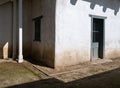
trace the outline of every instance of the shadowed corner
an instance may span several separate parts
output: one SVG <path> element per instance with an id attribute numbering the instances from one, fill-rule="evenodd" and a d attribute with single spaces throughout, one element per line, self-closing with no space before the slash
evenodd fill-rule
<path id="1" fill-rule="evenodd" d="M 114 10 L 114 15 L 117 15 L 118 11 L 119 13 L 120 5 L 120 1 L 118 0 L 83 0 L 81 1 L 85 1 L 90 3 L 90 8 L 93 9 L 94 9 L 96 5 L 102 6 L 104 8 L 102 9 L 104 13 L 107 11 L 107 8 Z"/>
<path id="2" fill-rule="evenodd" d="M 70 0 L 70 2 L 72 5 L 76 5 L 77 1 L 78 0 Z"/>

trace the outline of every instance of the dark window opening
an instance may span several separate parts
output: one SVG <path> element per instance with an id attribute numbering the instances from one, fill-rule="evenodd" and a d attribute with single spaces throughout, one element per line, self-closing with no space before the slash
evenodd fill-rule
<path id="1" fill-rule="evenodd" d="M 99 42 L 99 43 L 103 41 L 103 30 L 104 24 L 103 26 L 104 22 L 103 24 L 104 20 L 103 19 L 99 19 L 95 18 L 93 20 L 93 42 Z"/>
<path id="2" fill-rule="evenodd" d="M 34 40 L 37 41 L 41 41 L 41 20 L 42 16 L 38 17 L 37 17 L 33 19 L 34 21 L 35 28 L 34 35 Z"/>

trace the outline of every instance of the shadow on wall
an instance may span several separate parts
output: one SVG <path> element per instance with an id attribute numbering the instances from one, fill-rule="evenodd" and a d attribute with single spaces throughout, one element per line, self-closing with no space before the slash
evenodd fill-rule
<path id="1" fill-rule="evenodd" d="M 90 4 L 90 8 L 93 9 L 95 8 L 95 5 L 103 6 L 103 12 L 106 12 L 107 8 L 114 10 L 114 15 L 117 15 L 118 12 L 119 12 L 119 9 L 120 9 L 120 1 L 119 0 L 82 0 L 88 2 L 92 3 Z M 71 0 L 72 1 L 72 0 Z M 74 1 L 74 0 L 73 1 Z"/>

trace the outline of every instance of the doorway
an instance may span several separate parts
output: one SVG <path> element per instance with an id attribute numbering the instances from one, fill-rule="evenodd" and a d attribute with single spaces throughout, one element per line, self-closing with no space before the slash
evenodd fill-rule
<path id="1" fill-rule="evenodd" d="M 105 58 L 104 57 L 104 19 L 97 18 L 93 18 L 92 21 L 92 60 L 101 59 Z"/>

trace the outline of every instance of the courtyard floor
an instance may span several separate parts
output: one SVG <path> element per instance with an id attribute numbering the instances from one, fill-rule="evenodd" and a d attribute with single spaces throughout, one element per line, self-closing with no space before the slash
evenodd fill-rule
<path id="1" fill-rule="evenodd" d="M 20 64 L 14 61 L 8 61 L 0 60 L 0 88 L 119 88 L 120 86 L 120 58 L 113 58 L 115 59 L 99 60 L 91 62 L 83 63 L 82 63 L 78 65 L 64 68 L 58 69 L 54 69 L 46 67 L 33 64 L 30 63 L 25 61 L 24 63 Z"/>

